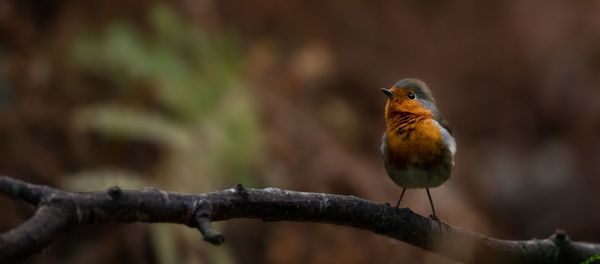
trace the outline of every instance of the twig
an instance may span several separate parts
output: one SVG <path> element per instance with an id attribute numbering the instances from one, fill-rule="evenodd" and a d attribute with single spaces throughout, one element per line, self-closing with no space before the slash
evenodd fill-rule
<path id="1" fill-rule="evenodd" d="M 342 225 L 366 230 L 399 240 L 463 263 L 579 263 L 587 257 L 600 252 L 600 244 L 572 242 L 564 232 L 557 232 L 548 239 L 520 241 L 499 240 L 451 226 L 416 214 L 406 208 L 398 209 L 385 204 L 379 204 L 352 196 L 290 191 L 272 188 L 260 189 L 245 188 L 240 185 L 234 188 L 205 194 L 186 194 L 167 192 L 152 188 L 136 191 L 122 190 L 115 186 L 103 192 L 83 193 L 68 192 L 44 186 L 31 184 L 8 177 L 0 176 L 0 191 L 18 200 L 22 200 L 37 206 L 35 215 L 20 226 L 0 235 L 0 264 L 25 258 L 41 250 L 63 231 L 70 226 L 81 224 L 149 222 L 176 223 L 198 228 L 209 243 L 218 244 L 224 242 L 224 237 L 211 225 L 211 221 L 219 221 L 237 218 L 250 218 L 274 221 L 304 221 Z"/>

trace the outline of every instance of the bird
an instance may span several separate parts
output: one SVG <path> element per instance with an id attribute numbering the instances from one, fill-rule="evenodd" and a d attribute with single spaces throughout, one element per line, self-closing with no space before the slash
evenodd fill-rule
<path id="1" fill-rule="evenodd" d="M 431 92 L 426 83 L 418 79 L 406 78 L 397 82 L 389 89 L 384 88 L 380 89 L 387 97 L 385 108 L 385 131 L 383 135 L 380 149 L 382 154 L 385 168 L 388 175 L 396 185 L 403 188 L 395 208 L 398 208 L 407 188 L 425 188 L 429 199 L 433 219 L 438 219 L 434 207 L 429 188 L 437 187 L 447 181 L 451 174 L 454 167 L 454 156 L 456 152 L 456 142 L 449 127 L 448 122 L 443 119 L 437 108 Z"/>

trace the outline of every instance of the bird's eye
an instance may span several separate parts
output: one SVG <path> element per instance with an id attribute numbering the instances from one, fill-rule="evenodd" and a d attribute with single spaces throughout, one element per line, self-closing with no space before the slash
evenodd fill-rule
<path id="1" fill-rule="evenodd" d="M 412 100 L 416 99 L 416 95 L 414 93 L 410 92 L 407 96 L 408 98 Z"/>

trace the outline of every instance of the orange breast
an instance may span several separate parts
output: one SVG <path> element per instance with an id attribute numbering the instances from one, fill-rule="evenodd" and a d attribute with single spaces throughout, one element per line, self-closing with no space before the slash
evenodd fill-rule
<path id="1" fill-rule="evenodd" d="M 442 154 L 443 141 L 441 131 L 431 118 L 424 118 L 410 122 L 406 122 L 395 127 L 388 127 L 387 131 L 388 157 L 393 164 L 399 168 L 406 168 L 407 165 L 418 166 L 426 166 L 439 160 Z"/>

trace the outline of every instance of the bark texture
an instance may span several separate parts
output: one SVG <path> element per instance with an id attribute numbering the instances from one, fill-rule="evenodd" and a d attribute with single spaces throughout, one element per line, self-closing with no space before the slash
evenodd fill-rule
<path id="1" fill-rule="evenodd" d="M 140 190 L 122 190 L 116 186 L 102 192 L 82 193 L 68 192 L 46 186 L 32 184 L 0 175 L 0 192 L 14 198 L 37 206 L 37 211 L 28 221 L 13 229 L 0 234 L 0 264 L 27 258 L 44 248 L 66 229 L 75 225 L 86 225 L 106 223 L 130 223 L 137 222 L 182 224 L 199 229 L 206 241 L 215 244 L 223 243 L 225 239 L 210 223 L 236 218 L 250 218 L 268 221 L 299 221 L 323 223 L 347 226 L 366 230 L 402 241 L 423 249 L 463 263 L 580 263 L 590 256 L 600 252 L 600 244 L 571 241 L 565 233 L 558 231 L 549 238 L 520 241 L 500 240 L 452 226 L 417 214 L 406 208 L 400 209 L 351 196 L 291 191 L 273 188 L 259 189 L 244 188 L 240 185 L 230 189 L 202 194 L 187 194 L 168 192 L 152 188 Z"/>

